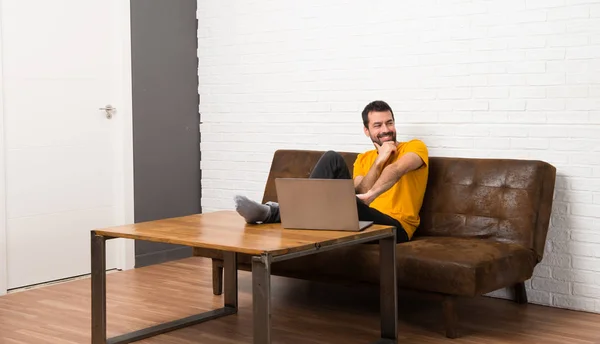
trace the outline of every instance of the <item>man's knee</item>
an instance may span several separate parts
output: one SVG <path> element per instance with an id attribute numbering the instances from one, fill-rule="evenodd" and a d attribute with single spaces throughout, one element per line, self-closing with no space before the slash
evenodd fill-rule
<path id="1" fill-rule="evenodd" d="M 337 152 L 333 150 L 328 150 L 330 151 L 327 151 L 323 154 L 322 159 L 324 159 L 332 161 L 339 160 L 343 160 L 343 157 Z"/>

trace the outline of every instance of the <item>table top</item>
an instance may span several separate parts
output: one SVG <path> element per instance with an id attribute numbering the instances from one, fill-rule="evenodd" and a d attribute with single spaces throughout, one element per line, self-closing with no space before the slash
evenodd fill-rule
<path id="1" fill-rule="evenodd" d="M 324 230 L 307 230 L 283 229 L 280 223 L 272 224 L 247 224 L 241 216 L 235 211 L 217 211 L 207 213 L 138 223 L 93 230 L 96 234 L 108 237 L 126 238 L 206 248 L 255 255 L 266 253 L 276 256 L 311 249 L 317 245 L 322 247 L 371 237 L 378 237 L 384 234 L 392 234 L 393 226 L 373 225 L 359 232 Z"/>

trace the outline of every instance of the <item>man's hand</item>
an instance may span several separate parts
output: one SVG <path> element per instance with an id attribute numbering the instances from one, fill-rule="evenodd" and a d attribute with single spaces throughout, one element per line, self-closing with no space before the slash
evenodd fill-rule
<path id="1" fill-rule="evenodd" d="M 368 205 L 369 205 L 373 202 L 375 198 L 375 194 L 369 190 L 365 193 L 356 195 L 362 202 Z"/>
<path id="2" fill-rule="evenodd" d="M 390 159 L 397 151 L 396 143 L 391 141 L 387 141 L 380 145 L 375 142 L 373 142 L 376 149 L 377 149 L 378 153 L 377 157 L 375 161 L 364 178 L 360 178 L 360 180 L 355 180 L 355 189 L 359 194 L 366 193 L 373 185 L 379 177 L 381 172 L 385 167 Z"/>
<path id="3" fill-rule="evenodd" d="M 377 159 L 381 163 L 385 163 L 389 158 L 395 154 L 396 154 L 397 150 L 396 143 L 392 141 L 387 141 L 380 145 L 376 142 L 374 142 L 374 144 L 378 152 L 378 155 Z"/>

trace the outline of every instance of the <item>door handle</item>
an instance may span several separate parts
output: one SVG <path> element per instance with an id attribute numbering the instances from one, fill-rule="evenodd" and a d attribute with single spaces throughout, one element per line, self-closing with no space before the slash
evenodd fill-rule
<path id="1" fill-rule="evenodd" d="M 98 109 L 106 112 L 106 115 L 107 119 L 111 119 L 113 116 L 113 112 L 116 111 L 116 107 L 115 109 L 111 104 L 107 105 L 104 107 Z"/>

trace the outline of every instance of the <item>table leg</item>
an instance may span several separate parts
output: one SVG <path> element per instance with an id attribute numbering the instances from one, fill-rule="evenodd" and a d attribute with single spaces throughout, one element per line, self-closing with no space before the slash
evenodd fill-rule
<path id="1" fill-rule="evenodd" d="M 224 267 L 223 265 L 224 273 L 224 304 L 225 308 L 229 308 L 233 311 L 237 312 L 238 308 L 238 279 L 237 258 L 237 254 L 234 252 L 224 252 Z"/>
<path id="2" fill-rule="evenodd" d="M 380 239 L 379 243 L 380 249 L 380 299 L 381 321 L 381 340 L 377 343 L 397 343 L 398 335 L 398 313 L 396 259 L 396 236 Z"/>
<path id="3" fill-rule="evenodd" d="M 107 338 L 106 305 L 106 240 L 111 238 L 96 235 L 92 230 L 91 239 L 91 267 L 92 273 L 91 277 L 92 307 L 92 344 L 123 344 L 137 341 L 171 331 L 194 325 L 214 319 L 237 313 L 238 305 L 238 294 L 237 257 L 236 253 L 225 252 L 224 264 L 225 284 L 224 307 L 149 327 L 110 338 Z"/>
<path id="4" fill-rule="evenodd" d="M 271 256 L 264 254 L 259 257 L 253 257 L 252 260 L 253 308 L 253 330 L 254 344 L 271 344 L 271 326 L 270 319 L 271 315 L 270 302 L 270 284 Z"/>
<path id="5" fill-rule="evenodd" d="M 91 307 L 92 329 L 92 344 L 106 344 L 106 258 L 105 260 L 106 241 L 105 237 L 97 235 L 91 231 L 91 293 L 92 303 Z"/>

